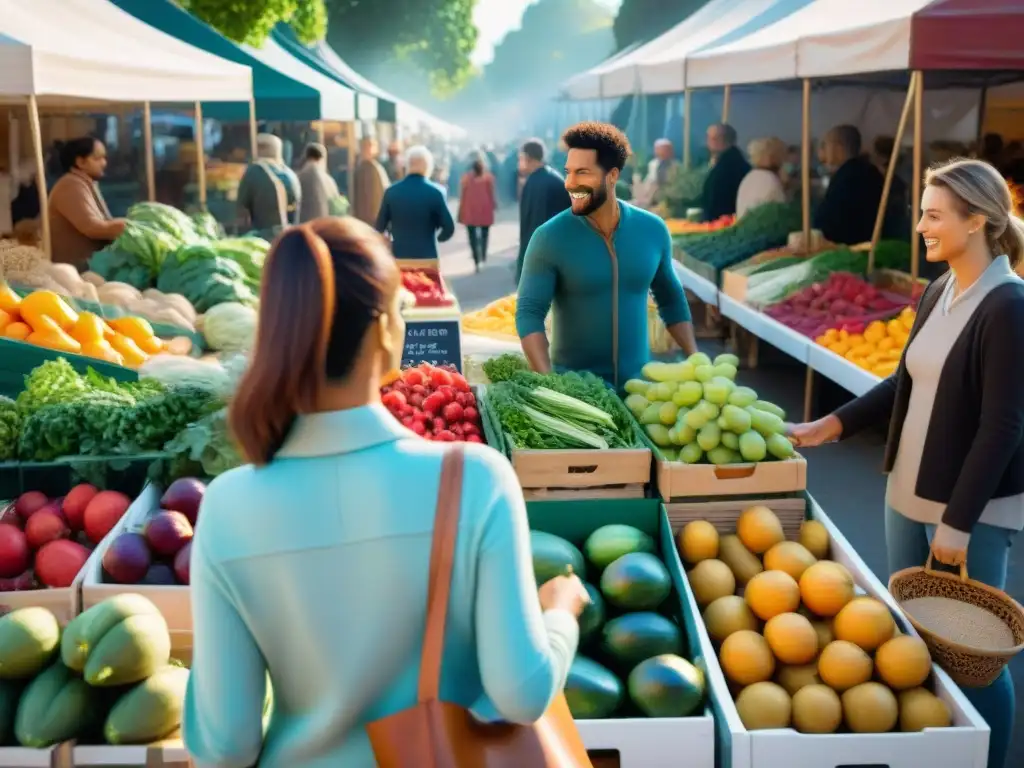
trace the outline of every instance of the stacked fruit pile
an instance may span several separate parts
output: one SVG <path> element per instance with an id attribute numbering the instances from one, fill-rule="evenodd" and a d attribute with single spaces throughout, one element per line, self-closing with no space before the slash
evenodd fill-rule
<path id="1" fill-rule="evenodd" d="M 830 329 L 816 338 L 816 342 L 860 367 L 880 377 L 887 377 L 897 369 L 917 313 L 912 307 L 905 307 L 897 317 L 885 322 L 878 320 L 865 326 L 861 323 Z"/>
<path id="2" fill-rule="evenodd" d="M 402 270 L 402 284 L 404 288 L 414 295 L 417 307 L 433 307 L 450 306 L 454 303 L 451 295 L 447 293 L 442 283 L 439 273 L 435 270 L 414 269 L 416 270 Z"/>
<path id="3" fill-rule="evenodd" d="M 141 595 L 125 594 L 108 599 L 74 618 L 62 632 L 57 620 L 47 609 L 36 607 L 19 609 L 0 618 L 0 736 L 5 744 L 15 742 L 25 747 L 44 748 L 72 739 L 87 743 L 98 735 L 109 744 L 148 744 L 167 737 L 179 728 L 189 671 L 171 660 L 171 642 L 166 622 L 155 606 Z"/>
<path id="4" fill-rule="evenodd" d="M 843 565 L 829 559 L 829 533 L 819 521 L 805 521 L 798 541 L 786 541 L 778 517 L 766 506 L 752 506 L 739 515 L 735 534 L 722 536 L 709 521 L 690 522 L 677 535 L 681 557 L 691 569 L 687 575 L 709 635 L 717 647 L 719 662 L 734 694 L 739 715 L 747 730 L 795 727 L 801 733 L 835 733 L 844 725 L 854 733 L 908 732 L 951 725 L 951 715 L 945 703 L 926 688 L 932 666 L 929 652 L 921 638 L 901 634 L 887 606 L 875 598 L 857 595 L 853 577 Z"/>
<path id="5" fill-rule="evenodd" d="M 858 326 L 862 332 L 867 324 L 890 316 L 908 305 L 909 299 L 892 294 L 886 294 L 860 277 L 849 273 L 835 273 L 823 282 L 816 282 L 792 294 L 782 301 L 765 308 L 764 313 L 789 328 L 812 338 L 818 337 L 834 325 L 839 328 L 848 327 L 852 333 Z"/>
<path id="6" fill-rule="evenodd" d="M 648 436 L 666 460 L 692 464 L 705 462 L 718 465 L 789 458 L 794 455 L 793 446 L 784 434 L 784 411 L 776 405 L 759 399 L 755 390 L 734 384 L 739 360 L 732 354 L 721 354 L 712 361 L 705 353 L 695 353 L 682 363 L 650 362 L 642 368 L 643 379 L 627 380 L 625 404 L 643 426 Z"/>
<path id="7" fill-rule="evenodd" d="M 190 581 L 190 556 L 192 539 L 206 485 L 195 478 L 181 478 L 171 483 L 161 498 L 160 507 L 135 529 L 120 533 L 103 553 L 102 566 L 104 581 L 108 583 L 162 585 L 188 585 Z"/>
<path id="8" fill-rule="evenodd" d="M 42 588 L 64 588 L 70 586 L 87 561 L 93 549 L 117 524 L 130 506 L 130 498 L 116 491 L 100 491 L 90 484 L 80 484 L 71 489 L 64 497 L 51 498 L 39 491 L 26 491 L 0 515 L 0 591 L 18 591 Z"/>
<path id="9" fill-rule="evenodd" d="M 683 632 L 675 621 L 678 608 L 673 606 L 671 581 L 667 568 L 656 554 L 656 544 L 652 537 L 632 526 L 613 524 L 596 529 L 585 541 L 582 551 L 566 539 L 541 531 L 531 531 L 534 570 L 538 585 L 570 571 L 583 578 L 592 601 L 579 619 L 581 655 L 575 658 L 566 681 L 565 694 L 573 717 L 580 719 L 602 719 L 616 716 L 683 717 L 699 712 L 705 689 L 704 674 L 684 658 Z"/>
<path id="10" fill-rule="evenodd" d="M 382 404 L 405 426 L 426 439 L 444 442 L 483 442 L 483 427 L 476 398 L 465 378 L 452 365 L 436 367 L 423 362 L 418 366 L 408 368 L 391 376 L 382 388 Z"/>

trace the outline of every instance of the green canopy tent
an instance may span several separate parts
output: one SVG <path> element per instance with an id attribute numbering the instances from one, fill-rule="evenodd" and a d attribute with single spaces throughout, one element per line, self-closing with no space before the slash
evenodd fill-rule
<path id="1" fill-rule="evenodd" d="M 226 59 L 252 67 L 255 119 L 271 121 L 351 120 L 355 118 L 355 92 L 339 80 L 329 77 L 295 56 L 271 38 L 259 49 L 234 43 L 169 0 L 112 0 L 115 4 L 142 21 L 178 39 Z M 245 121 L 251 118 L 251 105 L 223 102 L 203 102 L 205 116 L 225 121 Z"/>

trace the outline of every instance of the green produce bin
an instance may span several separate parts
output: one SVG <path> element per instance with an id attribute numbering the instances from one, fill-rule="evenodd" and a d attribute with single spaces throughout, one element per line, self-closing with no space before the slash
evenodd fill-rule
<path id="1" fill-rule="evenodd" d="M 682 630 L 686 657 L 704 673 L 707 692 L 707 671 L 697 624 L 701 621 L 695 607 L 685 599 L 685 578 L 664 506 L 657 499 L 584 499 L 568 501 L 536 501 L 526 503 L 530 529 L 561 536 L 581 548 L 587 537 L 599 527 L 611 524 L 630 525 L 650 535 L 658 542 L 660 558 L 668 569 L 672 583 L 672 592 L 659 612 L 674 618 Z M 712 768 L 715 764 L 715 732 L 710 697 L 706 694 L 703 709 L 685 718 L 648 718 L 630 709 L 628 702 L 614 718 L 602 720 L 578 720 L 577 724 L 596 766 L 601 758 L 608 757 L 613 765 L 661 768 L 679 765 L 679 755 L 687 755 L 685 764 L 694 768 Z M 589 572 L 585 580 L 596 585 L 599 581 L 599 573 Z M 589 655 L 594 650 L 591 644 L 580 647 L 580 654 Z M 606 606 L 608 619 L 617 615 L 613 608 Z"/>
<path id="2" fill-rule="evenodd" d="M 75 370 L 84 375 L 90 366 L 102 375 L 112 377 L 118 381 L 125 382 L 138 381 L 138 373 L 134 370 L 86 356 L 72 353 L 61 352 L 12 339 L 0 338 L 0 394 L 14 399 L 23 391 L 25 377 L 33 370 L 45 362 L 62 357 L 66 359 Z"/>
<path id="3" fill-rule="evenodd" d="M 162 453 L 151 453 L 132 456 L 94 457 L 72 457 L 52 462 L 0 462 L 0 508 L 23 493 L 32 490 L 42 491 L 50 496 L 59 496 L 78 483 L 87 482 L 105 490 L 117 490 L 133 498 L 137 496 L 150 478 L 151 474 L 160 470 L 167 455 Z"/>
<path id="4" fill-rule="evenodd" d="M 158 337 L 162 339 L 169 339 L 177 337 L 187 337 L 193 342 L 193 356 L 199 356 L 207 350 L 205 339 L 202 334 L 197 331 L 179 327 L 171 324 L 150 322 L 151 326 Z M 90 312 L 106 319 L 114 319 L 134 315 L 124 308 L 67 296 L 62 296 L 77 312 Z M 18 285 L 12 286 L 19 295 L 23 297 L 31 293 L 34 289 Z"/>

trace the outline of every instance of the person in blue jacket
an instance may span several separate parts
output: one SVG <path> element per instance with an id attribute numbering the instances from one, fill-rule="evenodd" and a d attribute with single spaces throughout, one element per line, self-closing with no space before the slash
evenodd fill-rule
<path id="1" fill-rule="evenodd" d="M 407 165 L 407 174 L 405 178 L 389 187 L 385 192 L 375 227 L 382 233 L 391 233 L 393 255 L 400 259 L 438 259 L 437 243 L 447 241 L 454 234 L 455 224 L 447 203 L 444 188 L 430 180 L 434 162 L 432 154 L 425 146 L 416 146 L 409 149 L 406 159 Z"/>
<path id="2" fill-rule="evenodd" d="M 405 333 L 398 267 L 380 236 L 352 217 L 319 219 L 287 230 L 276 242 L 265 263 L 259 334 L 249 367 L 232 401 L 229 423 L 247 464 L 216 477 L 205 492 L 192 545 L 193 660 L 184 706 L 182 738 L 197 767 L 368 768 L 376 765 L 366 725 L 414 706 L 426 620 L 428 572 L 442 460 L 450 445 L 426 441 L 402 425 L 381 402 L 382 376 L 400 363 Z M 578 617 L 589 598 L 578 576 L 561 575 L 536 588 L 525 502 L 514 470 L 503 456 L 488 446 L 466 443 L 464 453 L 461 503 L 441 667 L 440 700 L 470 709 L 477 718 L 526 724 L 538 721 L 563 687 L 578 644 Z M 264 728 L 263 707 L 268 677 L 273 691 L 273 712 Z"/>
<path id="3" fill-rule="evenodd" d="M 619 129 L 607 123 L 584 122 L 570 128 L 562 138 L 568 149 L 565 186 L 571 197 L 571 209 L 556 216 L 535 231 L 526 251 L 516 310 L 516 323 L 524 353 L 533 369 L 543 373 L 555 368 L 591 371 L 619 388 L 650 360 L 648 298 L 652 293 L 668 332 L 687 355 L 697 350 L 688 302 L 673 264 L 671 236 L 664 221 L 654 214 L 616 199 L 615 185 L 630 153 L 629 141 Z M 549 310 L 553 310 L 554 337 L 550 348 L 544 325 Z"/>

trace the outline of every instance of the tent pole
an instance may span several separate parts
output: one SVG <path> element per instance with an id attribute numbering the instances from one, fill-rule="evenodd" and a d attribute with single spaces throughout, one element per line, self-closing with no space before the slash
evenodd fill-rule
<path id="1" fill-rule="evenodd" d="M 49 260 L 53 259 L 50 224 L 48 208 L 47 181 L 46 177 L 38 103 L 36 95 L 29 95 L 28 108 L 29 124 L 32 135 L 36 175 L 36 184 L 39 196 L 41 229 L 43 250 Z"/>
<path id="2" fill-rule="evenodd" d="M 887 169 L 882 193 L 874 227 L 868 259 L 867 272 L 869 276 L 874 270 L 876 251 L 881 235 L 892 185 L 906 128 L 915 99 L 918 82 L 916 71 L 911 76 L 905 101 L 894 139 L 894 144 Z"/>
<path id="3" fill-rule="evenodd" d="M 147 199 L 151 202 L 156 201 L 154 154 L 152 124 L 151 102 L 147 101 L 143 103 L 143 131 L 144 153 L 145 172 L 147 191 Z"/>
<path id="4" fill-rule="evenodd" d="M 254 161 L 257 156 L 257 136 L 258 130 L 256 116 L 256 106 L 254 97 L 249 99 L 249 125 L 250 135 L 251 157 Z"/>
<path id="5" fill-rule="evenodd" d="M 917 82 L 914 95 L 914 133 L 911 226 L 911 275 L 915 282 L 919 275 L 919 262 L 921 237 L 916 230 L 922 192 L 923 120 L 923 100 L 924 84 L 922 71 L 915 71 Z"/>
<path id="6" fill-rule="evenodd" d="M 811 160 L 811 80 L 805 78 L 803 82 L 802 111 L 802 156 L 801 165 L 802 187 L 802 216 L 803 250 L 806 254 L 811 252 L 811 182 L 810 178 Z"/>
<path id="7" fill-rule="evenodd" d="M 728 123 L 730 110 L 731 94 L 731 85 L 724 85 L 721 123 Z"/>
<path id="8" fill-rule="evenodd" d="M 205 154 L 203 120 L 203 116 L 201 103 L 197 101 L 194 105 L 195 114 L 194 121 L 194 131 L 197 165 L 197 179 L 199 206 L 202 211 L 207 211 L 207 199 Z"/>
<path id="9" fill-rule="evenodd" d="M 692 114 L 691 110 L 692 106 L 692 91 L 689 89 L 684 89 L 683 127 L 683 156 L 684 168 L 688 170 L 691 168 L 691 146 Z"/>

